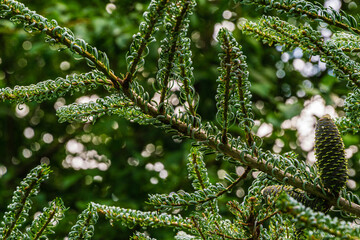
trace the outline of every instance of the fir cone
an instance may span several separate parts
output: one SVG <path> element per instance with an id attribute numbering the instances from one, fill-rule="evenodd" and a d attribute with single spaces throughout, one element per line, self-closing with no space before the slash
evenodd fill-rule
<path id="1" fill-rule="evenodd" d="M 329 190 L 334 196 L 338 196 L 340 191 L 345 185 L 348 177 L 347 172 L 347 161 L 345 158 L 345 153 L 343 141 L 337 128 L 333 121 L 329 115 L 326 115 L 319 119 L 316 125 L 315 142 L 315 153 L 317 160 L 316 164 L 318 168 L 321 180 L 325 188 Z"/>

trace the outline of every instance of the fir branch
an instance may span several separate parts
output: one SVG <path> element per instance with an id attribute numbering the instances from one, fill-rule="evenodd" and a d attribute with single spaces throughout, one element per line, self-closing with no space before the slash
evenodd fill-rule
<path id="1" fill-rule="evenodd" d="M 335 120 L 335 123 L 338 127 L 339 131 L 345 134 L 349 133 L 355 135 L 359 133 L 360 131 L 360 120 L 358 119 L 353 120 L 346 117 L 340 117 Z"/>
<path id="2" fill-rule="evenodd" d="M 198 213 L 191 217 L 191 219 L 196 227 L 197 225 L 197 229 L 198 236 L 202 239 L 207 239 L 212 238 L 217 239 L 219 238 L 214 238 L 215 235 L 213 230 L 216 229 L 217 232 L 220 233 L 218 221 L 220 221 L 229 228 L 234 227 L 230 222 L 231 221 L 223 220 L 222 219 L 220 215 L 215 215 L 206 210 Z M 226 235 L 228 231 L 224 232 L 221 231 L 221 234 Z"/>
<path id="3" fill-rule="evenodd" d="M 220 42 L 223 53 L 219 55 L 220 62 L 220 66 L 219 70 L 221 75 L 219 77 L 217 81 L 218 85 L 216 98 L 218 111 L 217 114 L 217 118 L 219 122 L 222 126 L 222 130 L 221 141 L 224 145 L 228 143 L 228 138 L 227 133 L 229 126 L 231 119 L 232 121 L 231 113 L 229 108 L 230 102 L 230 83 L 233 77 L 232 68 L 234 65 L 237 57 L 232 45 L 230 43 L 230 33 L 225 29 L 220 29 L 217 40 Z"/>
<path id="4" fill-rule="evenodd" d="M 53 234 L 54 232 L 52 229 L 57 225 L 54 225 L 64 217 L 64 213 L 66 209 L 62 200 L 58 198 L 57 198 L 49 203 L 49 207 L 44 208 L 42 213 L 33 221 L 31 226 L 27 231 L 28 235 L 30 239 L 35 240 L 40 239 L 45 237 L 49 234 Z"/>
<path id="5" fill-rule="evenodd" d="M 207 146 L 231 158 L 235 161 L 250 167 L 252 169 L 257 169 L 272 176 L 279 181 L 293 186 L 299 188 L 326 200 L 333 206 L 337 206 L 345 211 L 352 213 L 359 217 L 360 217 L 360 205 L 350 202 L 343 198 L 338 199 L 326 194 L 319 186 L 314 184 L 307 178 L 304 179 L 299 177 L 299 172 L 294 175 L 289 173 L 289 171 L 280 168 L 275 164 L 279 164 L 283 161 L 289 161 L 285 158 L 281 161 L 277 160 L 278 156 L 266 153 L 259 152 L 256 158 L 250 151 L 246 152 L 244 147 L 238 148 L 238 141 L 234 140 L 234 143 L 223 144 L 216 138 L 212 136 L 210 126 L 209 124 L 201 125 L 198 127 L 191 126 L 191 122 L 183 121 L 182 119 L 178 119 L 176 115 L 160 114 L 154 106 L 149 103 L 145 103 L 141 97 L 134 92 L 129 98 L 133 98 L 137 105 L 141 108 L 143 112 L 157 119 L 166 126 L 169 126 L 181 135 L 190 137 L 197 141 L 202 142 Z M 204 126 L 208 126 L 205 131 Z"/>
<path id="6" fill-rule="evenodd" d="M 263 17 L 258 24 L 245 22 L 242 26 L 243 31 L 246 33 L 256 34 L 259 32 L 263 33 L 259 36 L 265 36 L 265 40 L 271 44 L 275 42 L 280 45 L 290 49 L 292 48 L 299 47 L 310 55 L 318 54 L 322 56 L 324 62 L 328 63 L 330 67 L 334 69 L 335 74 L 342 78 L 349 80 L 356 86 L 360 87 L 360 79 L 359 75 L 360 69 L 360 65 L 351 59 L 340 49 L 333 45 L 324 43 L 324 40 L 319 32 L 314 30 L 309 26 L 303 26 L 300 28 L 294 26 L 276 17 Z M 276 35 L 278 37 L 271 37 L 270 42 L 267 36 Z"/>
<path id="7" fill-rule="evenodd" d="M 244 239 L 258 239 L 259 235 L 260 228 L 262 227 L 262 220 L 259 216 L 261 212 L 264 212 L 265 216 L 269 216 L 268 212 L 270 211 L 269 208 L 265 209 L 266 208 L 259 209 L 260 202 L 258 198 L 254 196 L 249 196 L 249 193 L 242 202 L 242 206 L 236 201 L 229 201 L 227 204 L 229 209 L 232 214 L 236 216 L 236 218 L 234 221 L 235 226 L 241 226 L 242 234 L 238 235 L 243 237 L 248 236 L 249 237 Z M 260 205 L 264 206 L 263 204 Z M 240 238 L 243 239 L 245 238 Z"/>
<path id="8" fill-rule="evenodd" d="M 231 33 L 227 32 L 226 36 L 229 46 L 231 46 L 233 52 L 232 55 L 232 67 L 231 72 L 235 75 L 233 80 L 231 84 L 236 86 L 236 90 L 234 94 L 230 96 L 232 101 L 230 101 L 235 103 L 240 102 L 240 108 L 237 103 L 235 106 L 236 116 L 240 123 L 240 126 L 244 128 L 248 147 L 252 147 L 254 144 L 254 137 L 251 131 L 253 123 L 252 105 L 251 98 L 250 86 L 251 86 L 249 79 L 248 81 L 249 74 L 245 56 L 243 54 L 241 47 Z"/>
<path id="9" fill-rule="evenodd" d="M 305 227 L 318 229 L 344 239 L 359 239 L 360 233 L 360 228 L 353 225 L 355 224 L 348 223 L 341 221 L 336 218 L 332 218 L 325 214 L 321 212 L 315 212 L 311 209 L 304 206 L 285 194 L 281 194 L 276 204 L 279 209 L 283 212 L 287 213 L 294 217 L 293 221 L 297 227 Z"/>
<path id="10" fill-rule="evenodd" d="M 151 42 L 155 40 L 152 35 L 158 30 L 156 26 L 162 21 L 163 17 L 163 13 L 165 10 L 169 1 L 170 0 L 152 0 L 147 10 L 144 14 L 144 19 L 145 21 L 140 24 L 139 31 L 134 37 L 133 43 L 131 45 L 130 50 L 127 55 L 128 71 L 124 79 L 123 86 L 127 87 L 132 81 L 138 69 L 144 64 L 143 55 L 144 51 L 147 49 L 147 45 Z"/>
<path id="11" fill-rule="evenodd" d="M 229 236 L 216 230 L 213 231 L 210 231 L 211 234 L 214 234 L 218 236 L 222 237 L 222 239 L 226 239 L 237 240 L 248 240 L 252 238 L 240 238 Z"/>
<path id="12" fill-rule="evenodd" d="M 341 48 L 341 50 L 347 53 L 359 53 L 360 52 L 360 48 L 348 48 L 345 47 Z"/>
<path id="13" fill-rule="evenodd" d="M 193 224 L 195 228 L 198 232 L 201 238 L 201 239 L 206 240 L 206 238 L 203 232 L 196 219 L 195 218 L 195 217 L 190 218 L 192 219 Z"/>
<path id="14" fill-rule="evenodd" d="M 248 234 L 252 235 L 252 233 L 260 231 L 258 230 L 264 222 L 280 212 L 277 210 L 273 210 L 273 204 L 269 204 L 267 208 L 265 208 L 266 204 L 260 204 L 264 207 L 260 209 L 258 207 L 260 202 L 258 197 L 254 196 L 249 193 L 243 201 L 241 205 L 236 201 L 229 201 L 227 204 L 230 211 L 236 218 L 233 222 L 238 226 L 243 226 L 244 231 Z M 250 208 L 249 206 L 250 203 Z"/>
<path id="15" fill-rule="evenodd" d="M 111 221 L 119 221 L 123 224 L 130 227 L 136 225 L 153 227 L 154 228 L 166 226 L 174 227 L 182 229 L 193 229 L 194 227 L 190 220 L 191 219 L 185 219 L 178 215 L 173 215 L 164 213 L 154 212 L 146 212 L 135 210 L 111 206 L 97 204 L 95 203 L 91 203 L 98 213 L 103 215 Z"/>
<path id="16" fill-rule="evenodd" d="M 244 216 L 244 214 L 242 210 L 241 210 L 238 202 L 234 200 L 232 201 L 227 202 L 227 206 L 231 213 L 238 218 L 241 216 Z"/>
<path id="17" fill-rule="evenodd" d="M 32 101 L 41 102 L 63 96 L 68 93 L 72 94 L 75 92 L 88 90 L 97 88 L 99 86 L 112 87 L 112 83 L 105 77 L 103 73 L 95 70 L 91 72 L 83 74 L 78 74 L 68 75 L 65 79 L 60 77 L 55 80 L 49 80 L 26 86 L 16 86 L 12 89 L 8 87 L 0 89 L 0 99 L 4 101 L 7 100 L 11 102 L 23 103 Z"/>
<path id="18" fill-rule="evenodd" d="M 328 45 L 327 47 L 324 43 L 324 40 L 319 37 L 315 36 L 319 33 L 308 27 L 301 31 L 304 39 L 308 39 L 310 44 L 316 45 L 318 51 L 320 52 L 323 57 L 325 57 L 326 62 L 332 63 L 329 66 L 334 69 L 335 74 L 342 78 L 349 79 L 355 86 L 360 87 L 360 65 L 345 55 L 341 49 L 338 49 L 334 46 Z"/>
<path id="19" fill-rule="evenodd" d="M 340 49 L 345 52 L 355 53 L 360 51 L 360 36 L 354 34 L 343 32 L 335 32 L 331 37 L 326 43 L 327 46 L 334 46 L 338 49 Z"/>
<path id="20" fill-rule="evenodd" d="M 98 220 L 98 215 L 97 210 L 93 203 L 89 203 L 87 209 L 85 209 L 78 217 L 78 219 L 76 223 L 71 229 L 70 233 L 69 234 L 69 239 L 73 240 L 74 239 L 90 239 L 94 234 L 94 226 Z"/>
<path id="21" fill-rule="evenodd" d="M 271 197 L 277 196 L 283 192 L 284 192 L 306 206 L 311 208 L 316 211 L 321 211 L 325 213 L 329 210 L 329 205 L 322 199 L 320 199 L 314 196 L 306 196 L 304 191 L 299 189 L 296 189 L 290 186 L 277 185 L 273 185 L 267 187 L 262 190 L 262 194 L 266 197 L 269 196 L 273 196 Z"/>
<path id="22" fill-rule="evenodd" d="M 180 38 L 179 40 L 180 33 L 183 28 L 184 21 L 189 15 L 190 10 L 193 6 L 192 0 L 181 0 L 181 1 L 170 5 L 169 11 L 166 24 L 166 38 L 162 42 L 160 58 L 159 63 L 159 70 L 156 77 L 159 85 L 161 89 L 159 105 L 159 112 L 164 113 L 165 107 L 165 99 L 169 90 L 168 87 L 170 75 L 174 73 L 174 65 L 176 54 L 175 56 L 176 51 L 179 46 Z"/>
<path id="23" fill-rule="evenodd" d="M 167 209 L 183 207 L 194 205 L 198 205 L 202 204 L 203 207 L 205 207 L 204 203 L 207 203 L 215 199 L 228 191 L 226 189 L 221 183 L 214 184 L 216 185 L 211 185 L 207 188 L 202 190 L 198 190 L 193 193 L 188 193 L 184 191 L 179 191 L 178 193 L 164 194 L 154 194 L 149 196 L 148 204 L 152 205 L 158 209 Z"/>
<path id="24" fill-rule="evenodd" d="M 116 76 L 110 68 L 109 61 L 106 54 L 98 50 L 87 43 L 83 39 L 75 38 L 73 34 L 69 29 L 59 26 L 55 20 L 49 20 L 33 11 L 30 10 L 23 4 L 13 0 L 1 0 L 0 5 L 1 18 L 10 17 L 10 21 L 15 23 L 22 24 L 27 32 L 37 31 L 45 33 L 48 37 L 47 42 L 53 44 L 60 43 L 64 45 L 74 53 L 78 54 L 86 59 L 87 63 L 92 67 L 96 67 L 107 76 L 112 83 L 114 88 L 119 89 L 119 83 L 122 83 L 122 80 Z"/>
<path id="25" fill-rule="evenodd" d="M 354 88 L 352 93 L 349 94 L 344 103 L 345 117 L 341 117 L 335 120 L 335 122 L 338 126 L 339 130 L 343 133 L 351 133 L 355 134 L 359 132 L 360 132 L 360 89 L 358 88 Z"/>
<path id="26" fill-rule="evenodd" d="M 57 114 L 59 118 L 59 122 L 72 121 L 85 122 L 92 121 L 96 121 L 96 119 L 106 114 L 112 114 L 118 115 L 126 119 L 136 122 L 140 124 L 149 124 L 150 122 L 154 123 L 156 119 L 153 119 L 149 116 L 144 114 L 131 102 L 125 98 L 118 94 L 114 94 L 116 95 L 107 96 L 104 98 L 100 98 L 93 102 L 78 104 L 74 103 L 70 105 L 61 107 L 57 110 Z"/>
<path id="27" fill-rule="evenodd" d="M 346 114 L 346 117 L 350 119 L 355 122 L 357 121 L 358 122 L 360 118 L 360 88 L 355 88 L 352 93 L 350 93 L 348 97 L 345 99 L 344 106 L 344 110 Z"/>
<path id="28" fill-rule="evenodd" d="M 203 152 L 197 147 L 192 147 L 191 152 L 188 157 L 188 161 L 187 165 L 188 169 L 188 178 L 192 181 L 192 185 L 195 190 L 204 190 L 210 187 L 211 187 L 210 181 L 208 176 L 207 171 L 205 164 L 203 160 Z M 210 208 L 212 209 L 212 213 L 214 214 L 218 213 L 218 206 L 217 201 L 212 201 L 210 204 Z"/>
<path id="29" fill-rule="evenodd" d="M 254 169 L 258 169 L 274 177 L 278 180 L 302 189 L 319 197 L 326 199 L 334 206 L 338 205 L 345 210 L 360 216 L 360 206 L 354 203 L 350 203 L 343 198 L 337 199 L 325 194 L 320 187 L 310 181 L 306 181 L 302 178 L 289 172 L 288 169 L 284 169 L 277 166 L 278 161 L 273 160 L 278 155 L 266 155 L 260 152 L 257 157 L 245 148 L 240 148 L 238 142 L 231 139 L 228 144 L 222 144 L 212 132 L 213 127 L 209 124 L 194 126 L 188 118 L 179 118 L 175 115 L 170 115 L 168 112 L 160 113 L 157 108 L 149 103 L 143 95 L 130 90 L 124 91 L 124 95 L 133 103 L 139 107 L 144 114 L 156 119 L 165 126 L 173 129 L 182 136 L 190 137 L 205 144 L 213 149 L 230 157 L 240 163 L 248 166 Z M 87 57 L 91 55 L 87 50 L 84 52 L 82 47 L 83 42 L 79 40 L 73 42 L 68 39 L 72 39 L 69 31 L 57 26 L 54 21 L 41 23 L 39 19 L 28 17 L 17 17 L 12 18 L 13 21 L 18 21 L 40 30 L 44 30 L 44 32 L 53 37 L 54 42 L 61 42 L 83 56 Z M 97 57 L 95 57 L 95 62 L 99 69 L 108 74 L 108 76 L 113 83 L 115 87 L 118 82 L 122 83 L 112 72 L 108 72 L 106 61 L 97 61 Z M 18 15 L 23 16 L 25 15 L 14 7 L 10 9 L 11 15 Z M 1 1 L 1 3 L 9 3 L 9 1 Z M 59 30 L 61 34 L 56 34 Z M 22 5 L 20 9 L 24 10 Z M 63 34 L 66 30 L 67 34 Z M 102 59 L 106 59 L 103 55 Z M 5 9 L 2 4 L 2 9 Z M 89 46 L 85 44 L 85 47 Z"/>
<path id="30" fill-rule="evenodd" d="M 214 185 L 211 185 L 207 188 L 196 191 L 193 193 L 189 193 L 182 191 L 175 193 L 171 193 L 170 195 L 164 194 L 159 194 L 149 195 L 149 204 L 154 206 L 156 208 L 164 208 L 166 209 L 175 207 L 183 207 L 192 205 L 196 205 L 203 204 L 215 199 L 228 192 L 242 180 L 247 176 L 250 171 L 250 168 L 247 168 L 244 173 L 235 180 L 228 186 L 225 188 L 222 184 L 218 183 Z"/>
<path id="31" fill-rule="evenodd" d="M 139 232 L 135 232 L 133 235 L 133 236 L 130 237 L 130 240 L 157 240 L 154 238 L 152 238 L 148 236 L 144 233 Z"/>
<path id="32" fill-rule="evenodd" d="M 277 214 L 281 213 L 279 212 L 281 211 L 276 211 L 268 215 L 262 219 L 256 222 L 259 224 L 262 225 L 263 223 Z"/>
<path id="33" fill-rule="evenodd" d="M 202 190 L 210 186 L 210 182 L 205 164 L 203 160 L 203 155 L 201 151 L 200 151 L 198 147 L 192 147 L 189 155 L 188 156 L 188 161 L 187 165 L 188 171 L 188 178 L 192 181 L 192 185 L 195 190 Z"/>
<path id="34" fill-rule="evenodd" d="M 337 199 L 325 194 L 323 190 L 318 186 L 308 181 L 309 179 L 304 180 L 297 174 L 293 175 L 273 164 L 283 161 L 277 161 L 273 162 L 274 156 L 269 154 L 259 153 L 259 157 L 254 157 L 252 154 L 238 149 L 245 149 L 243 148 L 236 149 L 237 143 L 224 145 L 222 144 L 216 139 L 210 136 L 207 131 L 204 130 L 202 125 L 198 128 L 190 125 L 178 119 L 174 116 L 165 115 L 160 118 L 156 117 L 160 115 L 155 107 L 149 104 L 144 104 L 141 97 L 134 94 L 132 96 L 143 111 L 157 119 L 165 125 L 171 125 L 171 128 L 184 135 L 184 136 L 188 136 L 200 142 L 205 142 L 207 146 L 226 155 L 239 162 L 254 169 L 257 169 L 268 174 L 281 182 L 283 181 L 288 184 L 306 191 L 326 200 L 333 206 L 337 206 L 346 211 L 354 214 L 360 217 L 360 206 L 354 202 L 349 202 L 343 198 Z"/>
<path id="35" fill-rule="evenodd" d="M 223 122 L 222 143 L 227 144 L 227 137 L 228 119 L 229 113 L 235 114 L 240 123 L 240 126 L 245 129 L 245 134 L 248 146 L 251 147 L 254 145 L 254 137 L 251 131 L 253 120 L 251 102 L 250 83 L 248 79 L 249 73 L 247 69 L 246 58 L 243 54 L 239 45 L 231 33 L 225 29 L 221 29 L 219 32 L 218 39 L 225 54 L 225 59 L 221 54 L 220 56 L 222 69 L 221 68 L 222 75 L 219 82 L 217 98 L 220 100 L 217 103 L 220 113 L 222 113 L 222 119 L 219 120 Z M 221 81 L 225 82 L 224 86 L 221 85 Z"/>
<path id="36" fill-rule="evenodd" d="M 192 54 L 190 48 L 190 39 L 185 36 L 185 32 L 181 30 L 180 35 L 180 39 L 183 39 L 180 43 L 178 54 L 179 54 L 178 59 L 179 59 L 178 64 L 178 68 L 180 69 L 179 78 L 182 84 L 180 86 L 180 99 L 184 101 L 183 105 L 187 111 L 188 110 L 191 115 L 195 117 L 196 115 L 196 110 L 198 103 L 195 91 L 193 87 L 194 79 L 192 68 L 192 59 L 191 61 Z M 187 102 L 187 104 L 184 103 Z"/>
<path id="37" fill-rule="evenodd" d="M 233 237 L 229 236 L 227 236 L 224 232 L 220 230 L 220 226 L 216 220 L 214 222 L 216 226 L 215 231 L 215 233 L 223 239 L 223 240 L 228 239 L 234 239 Z"/>
<path id="38" fill-rule="evenodd" d="M 235 0 L 235 2 L 246 4 L 252 4 L 257 6 L 262 7 L 266 10 L 271 10 L 273 9 L 281 13 L 285 13 L 288 15 L 296 15 L 299 17 L 307 16 L 309 18 L 315 20 L 320 20 L 332 26 L 334 26 L 344 30 L 353 32 L 360 35 L 359 25 L 356 19 L 352 16 L 347 14 L 343 11 L 339 12 L 331 8 L 325 8 L 318 3 L 314 4 L 308 1 L 300 0 Z"/>
<path id="39" fill-rule="evenodd" d="M 283 42 L 281 38 L 278 34 L 275 34 L 273 30 L 268 28 L 261 28 L 261 21 L 258 22 L 260 23 L 251 22 L 253 21 L 246 20 L 245 22 L 240 25 L 240 29 L 245 33 L 253 36 L 257 39 L 270 46 L 280 43 L 280 42 L 289 48 L 290 46 L 288 42 Z"/>
<path id="40" fill-rule="evenodd" d="M 249 118 L 249 105 L 251 109 L 251 101 L 249 104 L 249 95 L 251 96 L 249 91 L 248 89 L 250 88 L 245 87 L 246 81 L 241 75 L 238 75 L 237 88 L 238 92 L 237 93 L 239 97 L 241 109 L 241 118 L 243 119 L 247 142 L 248 146 L 250 147 L 254 145 L 254 137 L 251 131 L 253 123 L 251 118 Z"/>
<path id="41" fill-rule="evenodd" d="M 40 187 L 40 183 L 47 179 L 50 172 L 48 165 L 43 164 L 31 170 L 31 171 L 23 180 L 17 188 L 13 195 L 12 202 L 8 207 L 8 211 L 5 214 L 1 223 L 0 228 L 0 238 L 4 240 L 12 237 L 14 231 L 16 231 L 25 221 L 29 211 L 32 206 L 32 202 L 30 198 L 37 195 Z"/>

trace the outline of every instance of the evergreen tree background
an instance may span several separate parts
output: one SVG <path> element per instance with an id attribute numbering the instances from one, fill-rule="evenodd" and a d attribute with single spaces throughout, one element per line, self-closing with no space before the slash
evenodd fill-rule
<path id="1" fill-rule="evenodd" d="M 48 179 L 41 184 L 40 193 L 32 199 L 32 207 L 25 225 L 31 224 L 33 216 L 43 209 L 53 199 L 60 197 L 68 209 L 63 220 L 54 228 L 55 234 L 48 237 L 59 239 L 65 237 L 76 222 L 79 214 L 88 207 L 89 202 L 145 211 L 154 211 L 153 206 L 146 204 L 149 194 L 166 194 L 179 191 L 193 192 L 192 183 L 188 178 L 187 160 L 193 141 L 173 139 L 171 134 L 164 134 L 164 130 L 146 125 L 140 125 L 115 115 L 101 117 L 94 123 L 60 123 L 55 111 L 61 106 L 109 95 L 102 86 L 94 90 L 70 94 L 38 103 L 30 102 L 21 105 L 4 101 L 0 105 L 0 150 L 2 157 L 0 164 L 0 218 L 5 213 L 14 191 L 24 177 L 35 167 L 41 163 L 48 163 L 52 171 Z M 264 12 L 262 8 L 255 12 L 256 6 L 239 4 L 232 1 L 213 1 L 199 0 L 190 19 L 188 34 L 191 40 L 192 57 L 194 72 L 194 87 L 200 98 L 197 113 L 202 116 L 202 121 L 216 121 L 217 107 L 215 96 L 217 92 L 220 61 L 218 55 L 221 49 L 216 39 L 216 34 L 221 25 L 230 28 L 234 37 L 242 47 L 248 65 L 252 107 L 256 123 L 253 132 L 258 133 L 270 126 L 271 132 L 265 136 L 261 136 L 262 149 L 277 153 L 295 152 L 299 161 L 311 159 L 312 146 L 306 145 L 307 138 L 303 138 L 309 129 L 289 127 L 290 121 L 294 124 L 296 116 L 304 117 L 310 101 L 324 102 L 326 109 L 325 113 L 332 113 L 332 106 L 340 117 L 344 115 L 344 100 L 349 93 L 347 81 L 337 79 L 331 70 L 323 68 L 316 60 L 298 48 L 289 50 L 265 44 L 253 37 L 246 35 L 238 28 L 246 19 L 257 22 Z M 83 3 L 79 1 L 24 1 L 26 6 L 49 19 L 55 19 L 60 26 L 70 28 L 76 37 L 84 39 L 89 44 L 106 53 L 115 74 L 127 72 L 126 54 L 143 18 L 143 14 L 149 5 L 149 1 L 135 1 L 125 0 L 108 2 L 93 0 Z M 19 25 L 15 25 L 6 19 L 0 19 L 0 87 L 25 86 L 49 79 L 65 78 L 72 73 L 86 73 L 92 69 L 82 60 L 74 60 L 74 54 L 67 50 L 58 52 L 59 46 L 44 43 L 44 34 L 28 33 Z M 356 132 L 342 136 L 349 162 L 349 176 L 348 189 L 359 196 L 360 140 Z M 150 44 L 145 66 L 137 74 L 138 81 L 147 90 L 151 90 L 158 69 L 159 47 L 165 34 L 163 29 L 156 34 L 157 41 Z M 135 230 L 143 232 L 143 228 L 135 224 L 133 230 L 116 222 L 112 225 L 101 215 L 95 226 L 94 239 L 128 239 Z M 228 185 L 223 173 L 242 173 L 246 169 L 222 160 L 214 154 L 203 157 L 211 183 L 219 182 Z M 232 200 L 243 201 L 258 172 L 254 171 L 234 187 L 232 191 L 218 198 L 219 213 L 231 219 L 233 215 L 229 212 L 226 203 Z M 270 8 L 268 14 L 278 16 L 294 25 L 308 23 L 316 29 L 318 24 L 308 19 L 278 13 Z M 145 228 L 152 238 L 171 239 L 175 234 L 172 228 Z M 343 1 L 341 8 L 349 14 L 356 15 L 359 11 L 356 1 Z M 234 124 L 228 131 L 235 136 L 244 136 L 244 131 Z M 191 206 L 182 212 L 185 216 L 196 208 Z M 302 71 L 296 71 L 300 64 L 306 64 Z M 330 212 L 331 216 L 341 217 L 339 212 Z M 314 72 L 305 72 L 311 64 Z M 356 52 L 352 57 L 357 62 L 359 57 Z M 322 33 L 327 34 L 328 29 L 324 26 Z"/>

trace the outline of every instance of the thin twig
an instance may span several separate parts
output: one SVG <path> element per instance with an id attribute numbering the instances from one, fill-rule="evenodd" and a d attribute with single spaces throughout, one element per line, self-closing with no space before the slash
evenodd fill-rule
<path id="1" fill-rule="evenodd" d="M 195 221 L 195 217 L 193 217 L 191 218 L 193 222 L 195 227 L 198 231 L 202 239 L 206 240 L 206 239 L 203 233 L 196 220 Z"/>

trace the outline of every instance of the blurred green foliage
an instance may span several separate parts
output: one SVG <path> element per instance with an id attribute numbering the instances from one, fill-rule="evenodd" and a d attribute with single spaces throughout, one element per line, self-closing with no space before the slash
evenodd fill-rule
<path id="1" fill-rule="evenodd" d="M 69 210 L 65 213 L 67 221 L 61 221 L 56 230 L 56 239 L 65 237 L 79 214 L 90 201 L 98 203 L 142 210 L 151 210 L 145 203 L 148 194 L 159 193 L 168 193 L 182 189 L 188 190 L 192 187 L 187 177 L 185 160 L 191 145 L 190 141 L 174 142 L 171 136 L 156 128 L 134 124 L 122 119 L 104 116 L 94 124 L 60 123 L 55 115 L 55 107 L 71 103 L 84 94 L 79 93 L 60 99 L 39 104 L 33 103 L 21 106 L 7 103 L 0 103 L 0 151 L 2 155 L 0 163 L 0 216 L 4 212 L 19 181 L 34 167 L 41 162 L 49 162 L 53 172 L 48 180 L 42 184 L 40 194 L 34 200 L 31 216 L 56 197 L 61 197 Z M 235 27 L 233 33 L 242 46 L 249 66 L 255 117 L 261 123 L 270 123 L 273 127 L 272 133 L 263 139 L 263 149 L 273 150 L 277 140 L 283 142 L 282 153 L 294 150 L 304 162 L 308 153 L 300 148 L 296 128 L 281 129 L 282 122 L 300 114 L 309 99 L 319 95 L 341 115 L 343 106 L 339 103 L 347 92 L 346 85 L 324 71 L 306 78 L 293 67 L 294 54 L 289 52 L 289 61 L 283 62 L 281 58 L 283 54 L 279 48 L 268 47 L 250 37 L 244 36 L 236 26 L 242 18 L 255 19 L 261 15 L 262 11 L 256 11 L 250 6 L 236 6 L 230 1 L 215 1 L 199 0 L 190 24 L 196 90 L 200 96 L 199 114 L 206 120 L 214 120 L 216 111 L 215 98 L 219 48 L 216 44 L 214 36 L 214 26 L 225 21 L 233 23 Z M 126 72 L 125 56 L 149 1 L 110 1 L 92 0 L 85 2 L 71 0 L 65 1 L 46 0 L 24 1 L 27 6 L 50 19 L 56 19 L 60 25 L 70 28 L 74 34 L 107 53 L 112 67 L 117 74 Z M 75 61 L 68 50 L 58 52 L 56 48 L 46 45 L 42 34 L 28 34 L 20 27 L 1 19 L 0 24 L 0 87 L 24 85 L 77 73 L 88 72 L 89 68 L 84 61 Z M 97 169 L 81 169 L 67 168 L 64 162 L 67 157 L 77 155 L 65 147 L 70 140 L 86 151 L 95 150 L 101 161 L 111 161 L 110 167 L 104 171 Z M 120 225 L 111 226 L 101 217 L 96 226 L 94 239 L 126 239 L 133 233 Z M 151 44 L 144 71 L 138 76 L 146 88 L 151 88 L 151 78 L 156 76 L 159 42 Z M 230 173 L 235 166 L 217 160 L 211 155 L 205 159 L 211 180 L 219 180 L 218 172 L 221 168 Z M 360 154 L 358 150 L 349 160 L 350 180 L 360 182 Z M 174 233 L 168 229 L 148 229 L 152 237 L 170 238 Z M 347 149 L 351 146 L 359 147 L 359 137 L 348 135 L 343 138 Z M 249 178 L 237 187 L 246 192 L 253 178 Z M 218 200 L 225 202 L 237 197 L 235 191 Z M 168 175 L 164 180 L 155 169 L 161 169 L 162 164 Z M 91 93 L 102 97 L 105 93 L 101 88 Z M 230 19 L 224 19 L 224 11 L 232 12 Z M 240 130 L 234 125 L 230 131 L 236 134 Z M 309 62 L 310 56 L 302 56 L 304 62 Z M 353 192 L 360 194 L 357 184 Z M 348 13 L 358 13 L 357 7 Z M 343 8 L 347 9 L 350 3 L 344 3 Z M 295 24 L 295 19 L 289 19 Z"/>

